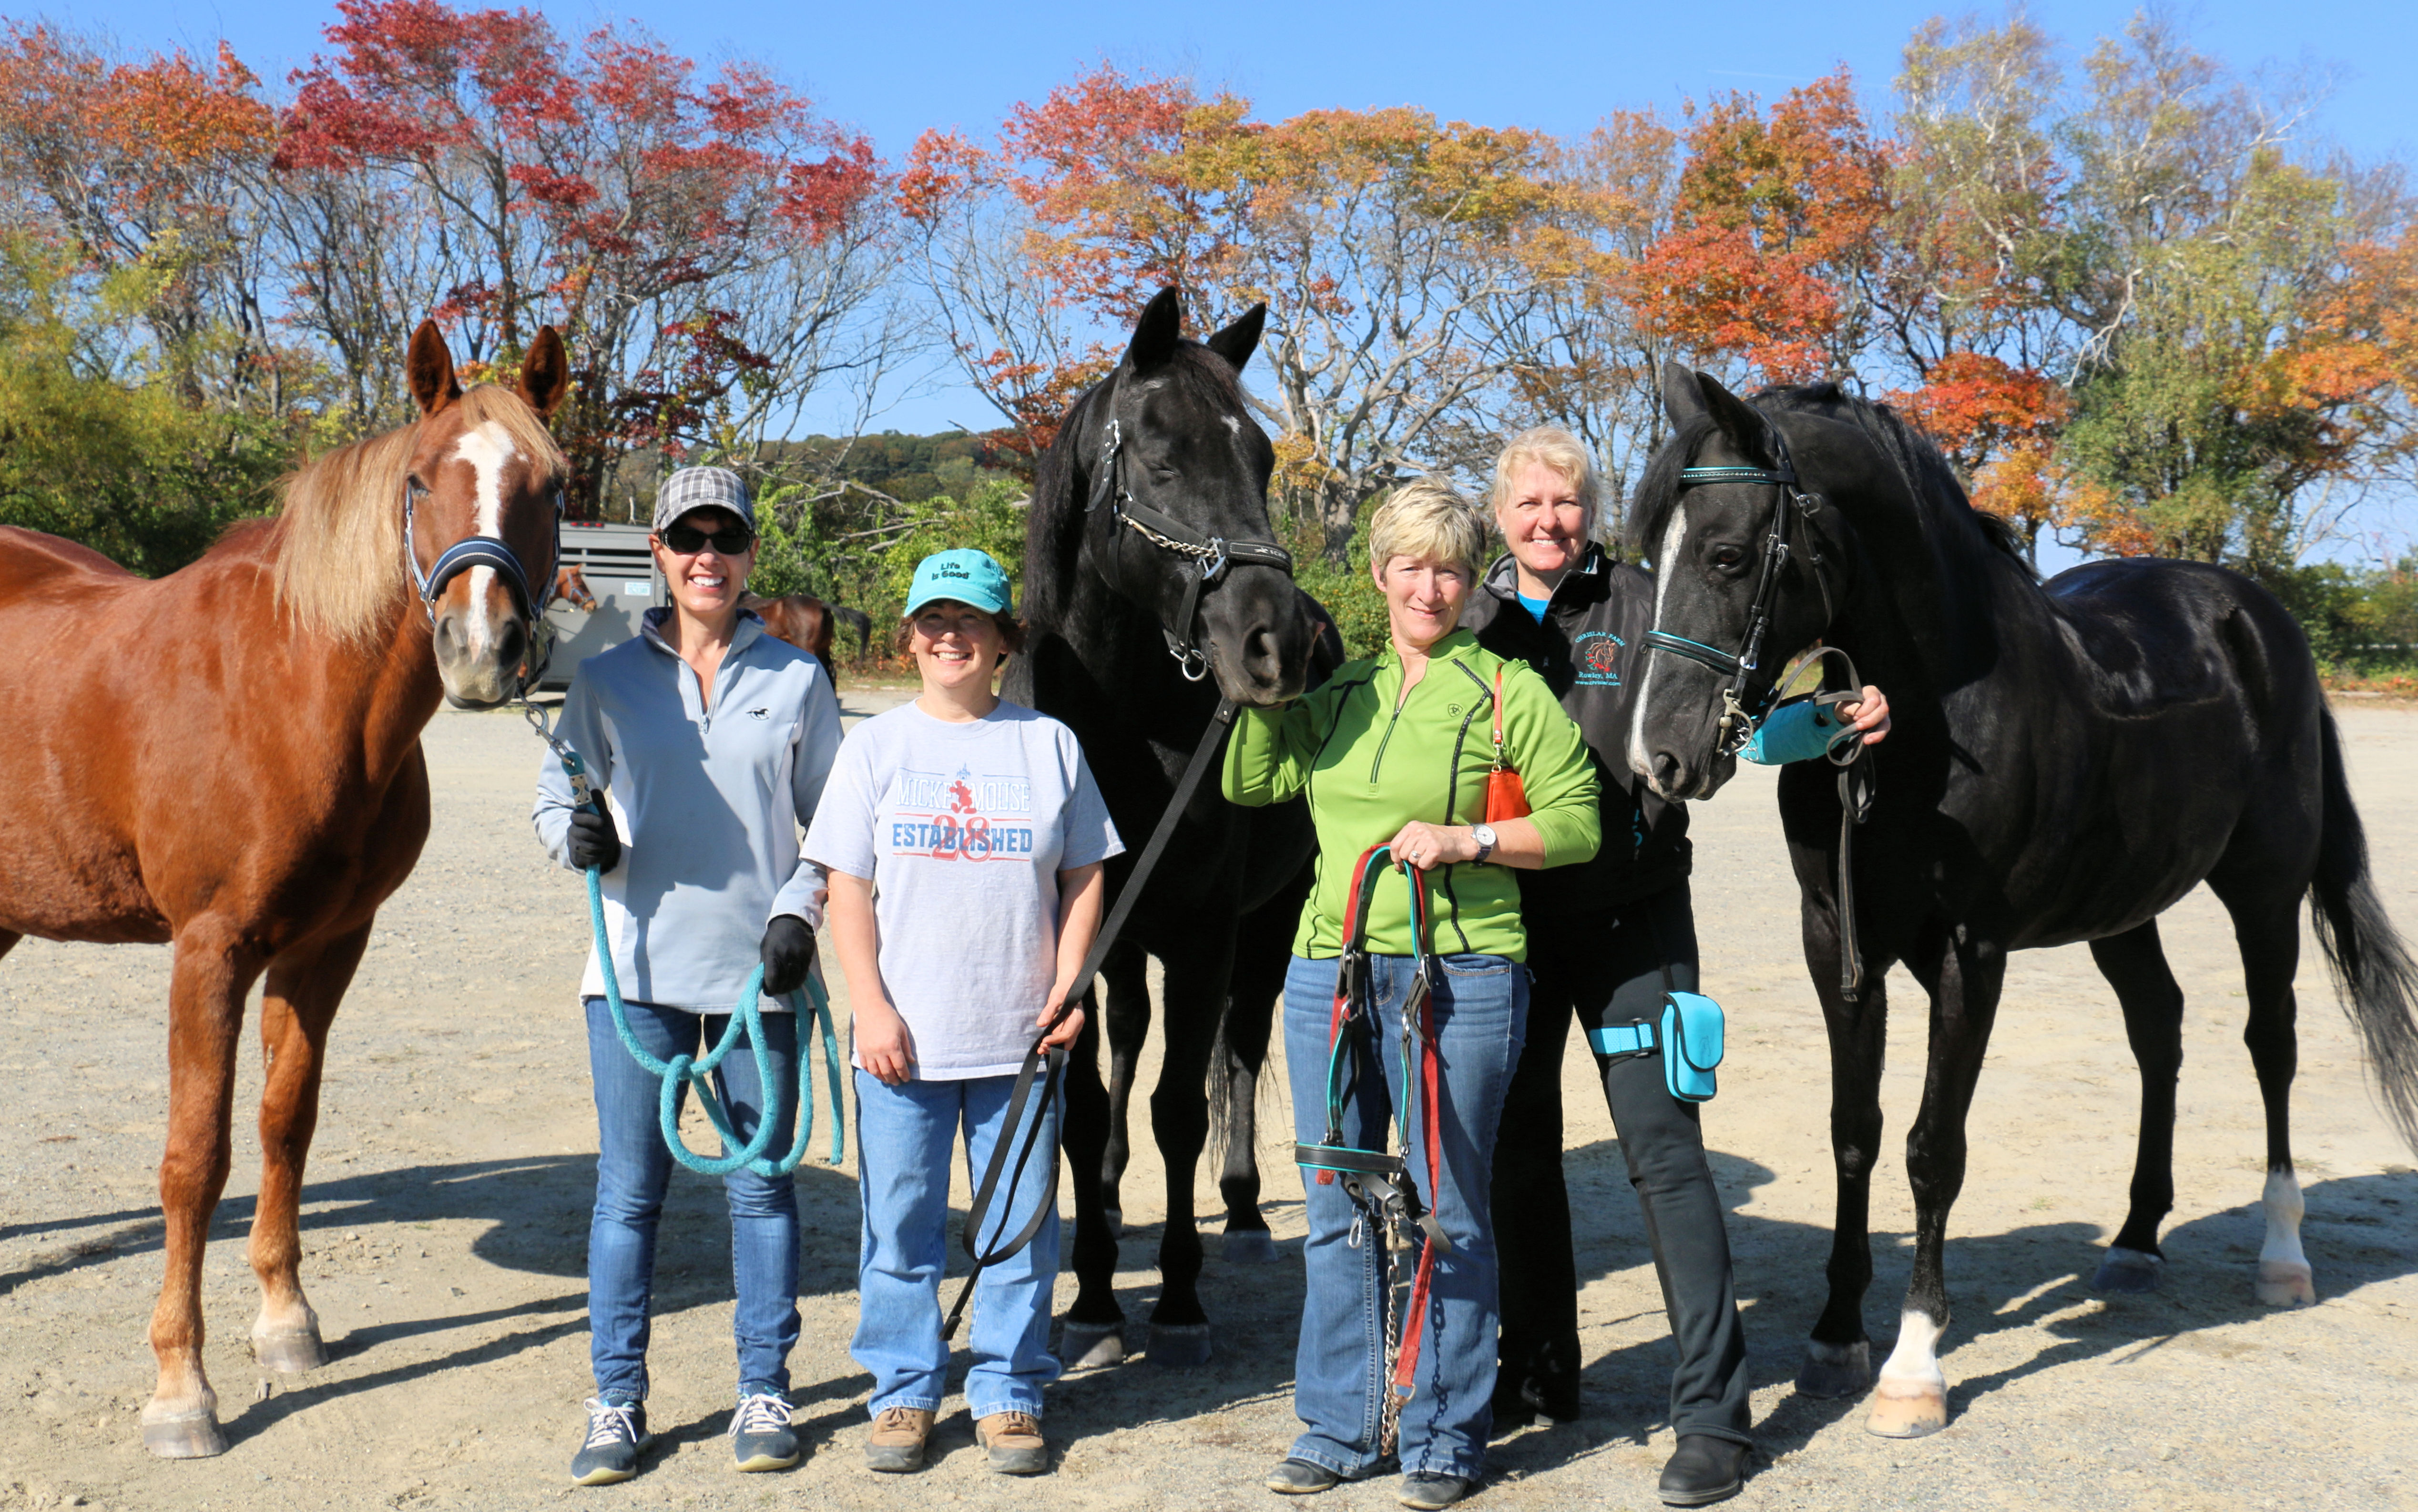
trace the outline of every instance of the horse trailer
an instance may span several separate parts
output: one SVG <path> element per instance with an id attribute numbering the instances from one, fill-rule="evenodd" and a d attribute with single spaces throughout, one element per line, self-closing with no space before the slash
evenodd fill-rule
<path id="1" fill-rule="evenodd" d="M 566 689 L 579 662 L 636 635 L 642 612 L 668 602 L 648 544 L 649 527 L 634 524 L 566 522 L 561 530 L 560 565 L 579 569 L 598 606 L 584 612 L 562 596 L 556 597 L 544 615 L 556 636 L 551 659 L 538 685 L 543 689 Z"/>

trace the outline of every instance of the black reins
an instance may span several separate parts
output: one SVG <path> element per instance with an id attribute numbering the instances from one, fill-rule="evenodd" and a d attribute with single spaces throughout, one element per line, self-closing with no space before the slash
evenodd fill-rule
<path id="1" fill-rule="evenodd" d="M 1113 415 L 1105 425 L 1100 459 L 1085 508 L 1089 515 L 1107 502 L 1112 521 L 1134 531 L 1152 544 L 1183 559 L 1186 587 L 1176 624 L 1160 626 L 1167 647 L 1186 680 L 1198 682 L 1207 675 L 1209 660 L 1195 639 L 1194 628 L 1201 593 L 1234 565 L 1267 566 L 1291 575 L 1294 563 L 1290 552 L 1275 542 L 1205 536 L 1186 523 L 1137 501 L 1122 482 L 1122 424 Z"/>
<path id="2" fill-rule="evenodd" d="M 1734 653 L 1654 628 L 1642 638 L 1645 648 L 1699 663 L 1729 680 L 1722 690 L 1722 710 L 1713 747 L 1717 756 L 1733 756 L 1750 741 L 1768 707 L 1749 708 L 1745 695 L 1757 673 L 1783 574 L 1796 548 L 1791 542 L 1792 523 L 1800 512 L 1806 520 L 1805 566 L 1824 600 L 1826 631 L 1835 616 L 1835 604 L 1811 526 L 1826 500 L 1800 486 L 1784 436 L 1776 423 L 1766 426 L 1777 466 L 1770 468 L 1738 466 L 1691 466 L 1681 469 L 1678 488 L 1735 482 L 1771 484 L 1783 490 L 1768 534 L 1741 649 Z M 1856 924 L 1852 852 L 1853 831 L 1869 817 L 1875 786 L 1860 736 L 1831 751 L 1842 813 L 1836 889 L 1842 957 L 1840 988 L 1843 1000 L 1852 1003 L 1859 998 L 1863 969 Z M 1851 685 L 1856 676 L 1852 661 L 1835 648 L 1822 648 L 1815 655 L 1846 661 Z M 1675 563 L 1657 561 L 1657 573 L 1674 571 Z M 1770 704 L 1774 688 L 1758 704 Z"/>

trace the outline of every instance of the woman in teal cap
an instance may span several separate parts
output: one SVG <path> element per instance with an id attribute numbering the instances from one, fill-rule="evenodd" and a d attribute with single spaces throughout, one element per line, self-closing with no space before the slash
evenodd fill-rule
<path id="1" fill-rule="evenodd" d="M 897 639 L 922 677 L 918 699 L 860 724 L 844 741 L 803 848 L 829 872 L 829 924 L 851 1003 L 864 1223 L 860 1270 L 861 1316 L 851 1352 L 875 1376 L 868 1466 L 888 1473 L 918 1470 L 944 1391 L 949 1348 L 940 1336 L 951 1163 L 961 1126 L 971 1170 L 983 1170 L 1005 1127 L 1010 1089 L 1035 1034 L 1054 1016 L 1099 927 L 1103 862 L 1123 849 L 1073 733 L 1059 722 L 995 695 L 996 669 L 1023 641 L 1003 570 L 983 551 L 960 548 L 928 557 L 916 569 Z M 1061 1369 L 1047 1341 L 1061 1236 L 1053 1206 L 1025 1250 L 983 1273 L 973 1301 L 965 1394 L 993 1470 L 1035 1474 L 1050 1465 L 1041 1430 L 1042 1389 Z M 1048 1195 L 1058 1108 L 1036 1108 L 1048 1158 L 1033 1161 L 986 1231 L 1018 1232 Z M 1079 1007 L 1050 1033 L 1052 1045 L 1071 1044 L 1083 1025 Z"/>

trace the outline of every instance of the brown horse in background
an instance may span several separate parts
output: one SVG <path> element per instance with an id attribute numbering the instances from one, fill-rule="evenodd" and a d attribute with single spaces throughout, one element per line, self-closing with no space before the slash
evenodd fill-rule
<path id="1" fill-rule="evenodd" d="M 553 597 L 563 601 L 583 613 L 593 613 L 599 606 L 599 602 L 588 583 L 580 567 L 572 563 L 559 566 L 554 577 Z"/>
<path id="2" fill-rule="evenodd" d="M 238 526 L 196 563 L 154 582 L 135 577 L 81 544 L 0 527 L 0 695 L 14 734 L 0 745 L 0 954 L 26 936 L 97 943 L 173 941 L 168 1134 L 160 1170 L 165 1275 L 149 1331 L 160 1376 L 142 1418 L 145 1447 L 174 1459 L 225 1450 L 202 1358 L 201 1269 L 208 1226 L 229 1171 L 236 1059 L 248 989 L 266 972 L 260 1030 L 268 1068 L 258 1121 L 264 1168 L 248 1255 L 264 1294 L 252 1339 L 264 1367 L 304 1371 L 325 1362 L 318 1321 L 298 1283 L 298 1207 L 329 1025 L 365 947 L 376 909 L 413 870 L 430 825 L 429 787 L 419 736 L 444 696 L 464 707 L 494 706 L 517 695 L 533 629 L 522 592 L 491 566 L 471 566 L 443 582 L 422 610 L 406 564 L 407 540 L 421 573 L 465 537 L 496 540 L 551 579 L 563 459 L 544 425 L 569 386 L 565 351 L 551 327 L 540 333 L 513 389 L 461 386 L 433 322 L 417 331 L 406 362 L 420 421 L 314 460 L 289 480 L 282 515 Z"/>
<path id="3" fill-rule="evenodd" d="M 799 594 L 768 598 L 751 593 L 742 596 L 742 607 L 759 616 L 768 633 L 816 656 L 834 689 L 838 686 L 833 652 L 834 637 L 834 616 L 830 606 L 813 596 Z"/>

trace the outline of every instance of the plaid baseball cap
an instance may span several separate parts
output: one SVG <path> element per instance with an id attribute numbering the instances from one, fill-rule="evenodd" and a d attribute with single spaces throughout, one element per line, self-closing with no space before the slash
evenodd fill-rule
<path id="1" fill-rule="evenodd" d="M 673 472 L 660 486 L 652 515 L 651 528 L 659 532 L 690 512 L 706 508 L 722 509 L 740 518 L 752 532 L 756 525 L 753 503 L 742 480 L 734 471 L 717 466 L 690 466 Z"/>

